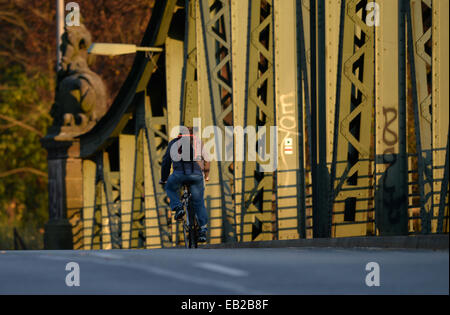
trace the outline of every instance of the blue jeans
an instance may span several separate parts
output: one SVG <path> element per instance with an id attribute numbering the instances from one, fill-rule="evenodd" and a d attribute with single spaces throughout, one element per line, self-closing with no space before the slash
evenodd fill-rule
<path id="1" fill-rule="evenodd" d="M 198 223 L 201 228 L 206 228 L 208 221 L 208 217 L 204 202 L 204 192 L 203 175 L 197 172 L 184 174 L 182 171 L 174 171 L 169 177 L 167 183 L 165 187 L 166 192 L 170 200 L 170 206 L 173 211 L 177 206 L 182 206 L 180 199 L 180 190 L 181 186 L 185 183 L 190 185 L 191 196 L 191 200 L 192 204 L 197 216 Z"/>

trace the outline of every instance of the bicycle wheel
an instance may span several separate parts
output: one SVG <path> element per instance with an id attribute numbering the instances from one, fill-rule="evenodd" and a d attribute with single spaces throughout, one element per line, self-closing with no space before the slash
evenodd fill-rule
<path id="1" fill-rule="evenodd" d="M 194 225 L 194 227 L 189 228 L 189 248 L 198 248 L 198 239 L 197 230 Z"/>
<path id="2" fill-rule="evenodd" d="M 192 232 L 193 236 L 193 240 L 194 248 L 198 248 L 198 227 L 196 223 Z"/>
<path id="3" fill-rule="evenodd" d="M 186 248 L 189 248 L 189 244 L 190 242 L 189 237 L 190 233 L 189 233 L 187 225 L 184 222 L 183 224 L 183 230 L 185 245 Z"/>
<path id="4" fill-rule="evenodd" d="M 198 246 L 197 237 L 196 221 L 195 216 L 195 212 L 192 205 L 190 199 L 188 204 L 189 224 L 189 248 L 197 248 Z"/>

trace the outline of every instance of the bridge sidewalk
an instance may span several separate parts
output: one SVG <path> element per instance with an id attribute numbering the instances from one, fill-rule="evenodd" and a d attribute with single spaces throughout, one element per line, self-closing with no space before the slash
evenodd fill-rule
<path id="1" fill-rule="evenodd" d="M 282 240 L 268 241 L 233 243 L 211 244 L 200 246 L 201 248 L 206 249 L 242 248 L 282 248 L 295 247 L 314 248 L 321 247 L 344 248 L 372 248 L 395 249 L 416 249 L 439 250 L 449 250 L 449 234 L 443 235 L 429 235 L 407 236 L 383 236 L 361 237 L 330 238 L 316 239 Z"/>

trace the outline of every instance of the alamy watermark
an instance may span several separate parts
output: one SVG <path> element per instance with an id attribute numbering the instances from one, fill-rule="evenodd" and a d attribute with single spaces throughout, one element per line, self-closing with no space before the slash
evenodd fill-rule
<path id="1" fill-rule="evenodd" d="M 74 262 L 70 262 L 66 264 L 65 269 L 67 271 L 71 271 L 66 275 L 65 282 L 68 287 L 79 287 L 80 285 L 80 267 L 78 263 Z"/>
<path id="2" fill-rule="evenodd" d="M 194 118 L 193 137 L 185 136 L 180 137 L 178 145 L 171 148 L 170 155 L 173 161 L 182 161 L 198 160 L 201 156 L 206 157 L 210 161 L 246 161 L 257 162 L 260 172 L 272 172 L 276 171 L 278 164 L 278 126 L 272 126 L 268 127 L 264 126 L 255 127 L 251 126 L 244 128 L 240 126 L 225 126 L 223 129 L 217 126 L 208 126 L 201 129 L 201 118 Z M 170 138 L 176 138 L 182 135 L 190 135 L 188 128 L 184 126 L 173 127 L 170 133 Z M 193 143 L 194 151 L 193 157 L 191 157 L 190 151 L 191 143 Z M 201 139 L 207 139 L 203 143 Z"/>
<path id="3" fill-rule="evenodd" d="M 366 18 L 366 24 L 370 27 L 374 27 L 372 26 L 378 27 L 380 24 L 380 6 L 378 3 L 374 2 L 368 2 L 366 6 L 367 15 Z"/>
<path id="4" fill-rule="evenodd" d="M 76 2 L 70 2 L 66 4 L 65 9 L 67 11 L 71 11 L 66 15 L 65 20 L 66 26 L 80 26 L 80 5 Z M 370 27 L 376 26 L 377 28 L 380 24 L 380 5 L 375 2 L 368 2 L 366 6 L 367 15 L 366 18 L 365 23 Z"/>
<path id="5" fill-rule="evenodd" d="M 74 2 L 70 2 L 66 4 L 65 9 L 67 11 L 71 11 L 66 15 L 65 20 L 66 26 L 80 26 L 80 8 L 78 3 Z"/>
<path id="6" fill-rule="evenodd" d="M 380 285 L 380 267 L 378 263 L 374 262 L 370 262 L 366 264 L 365 270 L 369 272 L 366 276 L 365 281 L 366 285 L 369 287 L 379 287 Z"/>

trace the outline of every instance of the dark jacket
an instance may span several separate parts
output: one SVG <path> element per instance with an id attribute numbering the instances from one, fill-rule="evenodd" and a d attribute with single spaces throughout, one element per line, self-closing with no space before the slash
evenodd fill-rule
<path id="1" fill-rule="evenodd" d="M 166 183 L 170 173 L 172 164 L 174 171 L 180 171 L 184 172 L 188 174 L 195 173 L 200 174 L 204 173 L 207 178 L 210 166 L 209 157 L 206 152 L 203 152 L 203 146 L 201 146 L 202 149 L 201 160 L 183 161 L 184 160 L 177 161 L 173 161 L 171 157 L 171 149 L 173 145 L 179 145 L 178 141 L 181 139 L 179 137 L 170 141 L 166 151 L 163 157 L 161 169 L 161 181 Z"/>

